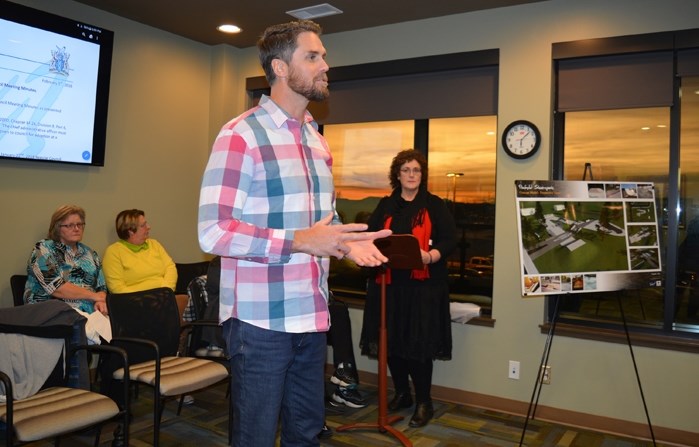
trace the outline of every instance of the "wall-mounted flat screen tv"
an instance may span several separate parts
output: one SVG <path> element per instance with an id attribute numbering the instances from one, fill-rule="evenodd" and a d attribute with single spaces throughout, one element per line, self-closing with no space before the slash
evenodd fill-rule
<path id="1" fill-rule="evenodd" d="M 108 102 L 113 40 L 113 32 L 96 26 L 41 11 L 4 0 L 0 0 L 0 163 L 13 159 L 104 166 Z"/>

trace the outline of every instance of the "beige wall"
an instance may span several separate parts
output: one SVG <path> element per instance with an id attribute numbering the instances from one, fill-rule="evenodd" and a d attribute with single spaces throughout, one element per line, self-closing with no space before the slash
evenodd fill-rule
<path id="1" fill-rule="evenodd" d="M 146 209 L 154 237 L 162 241 L 177 261 L 188 262 L 202 259 L 196 240 L 196 206 L 200 177 L 212 139 L 220 125 L 245 108 L 244 77 L 261 75 L 254 50 L 207 47 L 64 0 L 20 0 L 24 3 L 116 30 L 115 56 L 111 92 L 106 168 L 59 167 L 0 162 L 0 202 L 5 213 L 0 222 L 0 232 L 6 239 L 0 278 L 22 271 L 32 243 L 43 236 L 50 212 L 60 203 L 75 201 L 88 209 L 87 243 L 100 251 L 113 239 L 112 216 L 123 207 Z M 518 260 L 513 183 L 515 179 L 545 179 L 550 175 L 551 43 L 562 41 L 693 28 L 699 28 L 699 3 L 694 0 L 552 0 L 538 3 L 324 36 L 330 67 L 378 61 L 493 48 L 500 48 L 499 130 L 515 118 L 533 120 L 545 134 L 542 151 L 532 159 L 520 163 L 504 157 L 498 147 L 494 309 L 495 328 L 453 325 L 454 344 L 453 361 L 435 363 L 434 384 L 528 403 L 546 337 L 538 331 L 545 311 L 543 299 L 522 299 L 517 284 Z M 646 420 L 627 346 L 556 337 L 551 352 L 553 384 L 544 388 L 539 405 L 642 423 Z M 699 402 L 699 355 L 636 347 L 635 355 L 653 425 L 699 433 L 695 408 Z M 521 361 L 521 380 L 507 379 L 507 360 Z M 359 369 L 376 373 L 376 361 L 358 356 Z M 361 310 L 352 310 L 354 337 L 357 341 L 361 325 Z M 10 305 L 9 286 L 1 282 L 2 305 Z"/>
<path id="2" fill-rule="evenodd" d="M 176 262 L 195 262 L 203 259 L 196 237 L 196 221 L 199 183 L 212 140 L 210 130 L 211 58 L 212 48 L 86 7 L 76 2 L 62 0 L 49 2 L 28 0 L 21 3 L 104 27 L 115 31 L 114 53 L 109 106 L 105 167 L 89 167 L 0 161 L 0 200 L 4 214 L 0 222 L 0 234 L 6 235 L 0 271 L 1 278 L 26 271 L 26 262 L 34 241 L 45 237 L 50 217 L 56 207 L 65 203 L 74 203 L 86 208 L 87 220 L 84 242 L 99 252 L 116 239 L 113 220 L 120 209 L 143 208 L 152 227 L 151 235 L 162 242 Z M 5 280 L 0 285 L 2 304 L 11 305 L 10 290 Z"/>

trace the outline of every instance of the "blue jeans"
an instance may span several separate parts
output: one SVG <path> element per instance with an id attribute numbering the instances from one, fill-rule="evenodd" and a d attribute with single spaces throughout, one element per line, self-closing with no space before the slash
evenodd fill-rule
<path id="1" fill-rule="evenodd" d="M 266 330 L 232 318 L 223 323 L 223 332 L 231 358 L 231 369 L 232 375 L 231 394 L 233 417 L 232 445 L 239 447 L 274 447 L 278 423 L 281 415 L 281 447 L 319 446 L 318 436 L 324 423 L 324 365 L 326 353 L 326 333 L 289 333 Z"/>

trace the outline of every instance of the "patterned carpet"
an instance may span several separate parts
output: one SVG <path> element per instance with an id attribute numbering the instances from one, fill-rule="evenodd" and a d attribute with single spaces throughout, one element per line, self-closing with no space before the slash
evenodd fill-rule
<path id="1" fill-rule="evenodd" d="M 413 409 L 407 409 L 398 414 L 405 418 L 391 425 L 407 436 L 415 447 L 441 447 L 474 446 L 481 447 L 518 446 L 521 437 L 524 418 L 487 410 L 435 401 L 435 419 L 425 427 L 417 429 L 407 426 Z M 225 385 L 220 385 L 196 394 L 194 404 L 184 407 L 180 416 L 176 416 L 177 403 L 170 400 L 166 407 L 161 428 L 160 445 L 164 447 L 185 446 L 214 447 L 227 445 L 227 416 L 225 392 Z M 378 415 L 376 387 L 362 386 L 362 391 L 370 405 L 362 409 L 338 408 L 328 404 L 326 408 L 326 420 L 334 432 L 331 438 L 320 441 L 322 446 L 361 446 L 365 447 L 394 446 L 401 444 L 391 434 L 379 432 L 376 428 L 336 432 L 337 427 L 358 423 L 376 423 Z M 615 436 L 535 420 L 528 423 L 523 445 L 531 447 L 632 447 L 651 446 L 653 442 L 648 442 Z M 134 417 L 131 427 L 131 447 L 152 446 L 152 413 L 150 389 L 142 388 L 138 399 L 132 407 Z M 61 445 L 73 447 L 88 446 L 94 442 L 94 434 L 81 434 L 62 439 Z M 103 428 L 100 446 L 110 446 L 114 423 Z M 51 442 L 36 442 L 28 445 L 35 447 L 51 446 Z M 329 383 L 328 393 L 333 391 Z"/>

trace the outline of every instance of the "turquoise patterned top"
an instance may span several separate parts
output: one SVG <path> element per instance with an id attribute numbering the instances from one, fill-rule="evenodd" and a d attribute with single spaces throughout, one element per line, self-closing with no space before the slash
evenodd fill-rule
<path id="1" fill-rule="evenodd" d="M 71 250 L 67 245 L 47 238 L 36 243 L 29 260 L 27 268 L 28 278 L 25 288 L 24 301 L 28 304 L 48 300 L 59 287 L 67 282 L 94 292 L 107 291 L 107 287 L 102 269 L 101 261 L 97 253 L 82 243 L 78 243 L 75 250 Z M 94 300 L 77 298 L 75 299 L 63 299 L 66 303 L 79 310 L 89 313 L 94 312 Z"/>

